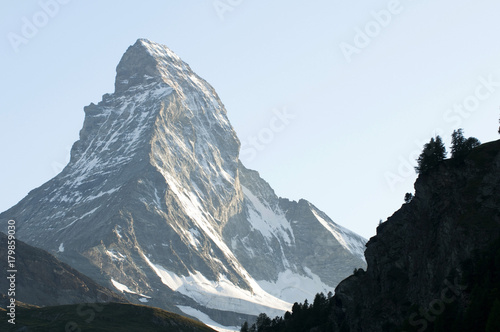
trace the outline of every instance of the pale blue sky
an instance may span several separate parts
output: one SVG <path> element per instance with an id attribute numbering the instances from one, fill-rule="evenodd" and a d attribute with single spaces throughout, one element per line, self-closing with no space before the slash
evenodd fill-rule
<path id="1" fill-rule="evenodd" d="M 415 175 L 409 166 L 436 130 L 448 141 L 453 129 L 463 127 L 467 136 L 474 136 L 484 142 L 499 138 L 497 133 L 500 101 L 500 26 L 500 4 L 490 0 L 468 1 L 403 0 L 399 1 L 342 1 L 338 0 L 298 1 L 229 0 L 127 1 L 28 0 L 6 3 L 0 15 L 1 82 L 2 104 L 0 115 L 0 211 L 9 208 L 33 189 L 53 177 L 68 160 L 69 150 L 83 124 L 83 106 L 99 102 L 103 94 L 113 92 L 116 66 L 125 50 L 140 37 L 167 45 L 217 90 L 242 143 L 242 158 L 247 167 L 258 170 L 280 196 L 296 199 L 305 198 L 327 213 L 336 222 L 368 238 L 374 234 L 379 218 L 384 220 L 401 206 L 405 192 L 412 192 Z M 227 10 L 218 13 L 213 4 L 225 5 Z M 285 113 L 290 117 L 282 122 L 275 115 Z"/>

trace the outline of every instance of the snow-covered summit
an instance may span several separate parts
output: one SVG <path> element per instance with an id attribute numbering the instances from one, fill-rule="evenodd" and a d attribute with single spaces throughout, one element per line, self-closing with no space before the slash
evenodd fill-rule
<path id="1" fill-rule="evenodd" d="M 171 50 L 166 46 L 144 39 L 138 39 L 135 44 L 129 47 L 123 56 L 116 69 L 117 73 L 115 84 L 115 93 L 123 92 L 138 85 L 148 85 L 154 82 L 160 82 L 164 83 L 175 90 L 179 93 L 185 93 L 184 89 L 190 86 L 194 86 L 200 89 L 208 95 L 216 95 L 215 91 L 208 83 L 193 72 L 187 63 L 183 61 Z M 213 100 L 215 104 L 220 100 Z"/>
<path id="2" fill-rule="evenodd" d="M 116 93 L 123 92 L 130 88 L 141 84 L 146 85 L 155 82 L 159 82 L 163 81 L 161 71 L 168 71 L 169 64 L 173 69 L 178 67 L 187 69 L 181 59 L 165 46 L 154 43 L 146 39 L 138 39 L 135 44 L 129 47 L 123 56 L 116 69 L 115 90 Z M 162 66 L 167 68 L 160 68 Z"/>

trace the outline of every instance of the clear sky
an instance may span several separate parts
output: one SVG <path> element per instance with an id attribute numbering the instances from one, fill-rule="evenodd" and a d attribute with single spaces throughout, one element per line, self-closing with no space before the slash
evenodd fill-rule
<path id="1" fill-rule="evenodd" d="M 83 124 L 83 106 L 100 101 L 103 94 L 113 92 L 116 66 L 125 50 L 140 37 L 167 45 L 216 89 L 243 144 L 241 158 L 246 166 L 259 171 L 280 196 L 296 200 L 305 198 L 327 213 L 336 222 L 368 238 L 373 236 L 380 219 L 384 220 L 400 207 L 406 192 L 412 192 L 416 176 L 412 168 L 423 145 L 436 133 L 441 134 L 447 144 L 453 130 L 462 127 L 466 136 L 474 136 L 483 142 L 497 139 L 500 97 L 500 30 L 500 3 L 489 0 L 461 1 L 399 0 L 351 1 L 329 0 L 306 1 L 284 0 L 81 1 L 75 0 L 27 0 L 6 2 L 0 15 L 1 80 L 0 141 L 0 211 L 6 210 L 29 192 L 56 175 L 69 160 L 69 151 Z"/>

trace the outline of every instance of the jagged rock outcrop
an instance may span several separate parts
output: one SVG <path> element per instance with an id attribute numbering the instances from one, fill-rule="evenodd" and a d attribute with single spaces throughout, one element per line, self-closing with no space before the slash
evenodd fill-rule
<path id="1" fill-rule="evenodd" d="M 141 39 L 128 49 L 118 65 L 114 93 L 104 95 L 101 102 L 85 107 L 85 121 L 78 140 L 73 146 L 69 163 L 59 175 L 30 193 L 18 204 L 0 215 L 0 226 L 8 219 L 16 219 L 18 237 L 30 244 L 47 250 L 103 285 L 118 290 L 132 302 L 145 303 L 206 320 L 207 316 L 225 326 L 235 326 L 263 311 L 273 316 L 288 310 L 293 302 L 333 288 L 355 268 L 365 266 L 363 255 L 365 240 L 337 224 L 307 201 L 293 202 L 277 197 L 271 188 L 256 172 L 246 169 L 239 160 L 240 143 L 227 117 L 225 108 L 213 88 L 167 47 Z"/>
<path id="2" fill-rule="evenodd" d="M 462 162 L 452 159 L 441 162 L 437 168 L 419 176 L 415 184 L 415 195 L 411 202 L 404 205 L 377 229 L 377 235 L 368 242 L 365 256 L 368 264 L 366 272 L 359 271 L 339 284 L 334 298 L 333 321 L 337 331 L 425 331 L 437 322 L 446 323 L 443 331 L 451 331 L 453 323 L 463 318 L 468 311 L 474 296 L 474 288 L 487 286 L 473 282 L 470 275 L 482 271 L 488 271 L 488 266 L 482 269 L 472 268 L 481 257 L 488 255 L 500 238 L 500 141 L 484 144 L 473 150 Z M 447 309 L 452 307 L 453 317 L 441 317 Z M 488 317 L 490 307 L 483 308 L 483 316 Z"/>

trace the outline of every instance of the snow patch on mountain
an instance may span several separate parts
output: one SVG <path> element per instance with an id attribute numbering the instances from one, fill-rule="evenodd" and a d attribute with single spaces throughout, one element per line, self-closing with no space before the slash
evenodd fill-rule
<path id="1" fill-rule="evenodd" d="M 204 275 L 197 271 L 186 276 L 180 276 L 172 272 L 167 270 L 161 266 L 153 263 L 145 256 L 143 256 L 148 265 L 155 271 L 165 285 L 171 289 L 187 296 L 193 299 L 200 304 L 208 308 L 227 311 L 229 310 L 240 313 L 258 315 L 259 313 L 266 312 L 270 315 L 280 315 L 291 308 L 291 304 L 273 296 L 266 292 L 255 282 L 252 291 L 243 289 L 235 285 L 224 275 L 220 274 L 217 281 L 208 280 Z"/>
<path id="2" fill-rule="evenodd" d="M 178 305 L 176 306 L 184 313 L 189 316 L 194 317 L 201 321 L 206 325 L 214 329 L 219 332 L 229 332 L 240 331 L 240 327 L 232 326 L 224 326 L 214 321 L 206 314 L 198 310 L 188 306 L 184 306 Z"/>
<path id="3" fill-rule="evenodd" d="M 121 239 L 122 238 L 121 231 L 122 227 L 118 225 L 116 225 L 116 226 L 113 230 L 113 231 L 117 236 L 117 237 Z"/>
<path id="4" fill-rule="evenodd" d="M 355 234 L 341 226 L 336 224 L 331 221 L 327 221 L 325 218 L 321 217 L 315 209 L 311 209 L 311 210 L 316 218 L 337 240 L 341 245 L 352 253 L 363 259 L 364 257 L 365 245 L 355 238 Z"/>
<path id="5" fill-rule="evenodd" d="M 110 195 L 115 192 L 119 190 L 121 188 L 119 187 L 104 191 L 102 191 L 98 193 L 95 195 L 88 196 L 84 201 L 86 202 L 89 201 L 94 200 L 101 197 L 105 195 Z"/>
<path id="6" fill-rule="evenodd" d="M 242 186 L 243 193 L 248 201 L 249 222 L 253 228 L 258 230 L 262 235 L 268 239 L 271 239 L 277 235 L 284 240 L 287 245 L 291 245 L 295 240 L 291 226 L 284 214 L 277 206 L 275 211 L 253 194 L 249 189 L 244 186 Z"/>
<path id="7" fill-rule="evenodd" d="M 292 271 L 289 269 L 279 273 L 277 281 L 267 281 L 265 280 L 257 281 L 262 288 L 269 293 L 274 296 L 290 303 L 301 302 L 305 299 L 312 299 L 318 293 L 322 292 L 326 295 L 329 291 L 334 292 L 334 287 L 329 286 L 322 282 L 319 276 L 315 275 L 310 269 L 305 268 L 306 276 L 300 274 Z"/>
<path id="8" fill-rule="evenodd" d="M 106 250 L 106 254 L 114 261 L 123 261 L 126 257 L 126 256 L 120 253 L 113 250 Z"/>
<path id="9" fill-rule="evenodd" d="M 111 279 L 111 282 L 115 288 L 119 290 L 121 293 L 125 292 L 133 294 L 137 294 L 137 293 L 132 291 L 125 285 L 118 282 L 113 279 Z"/>

